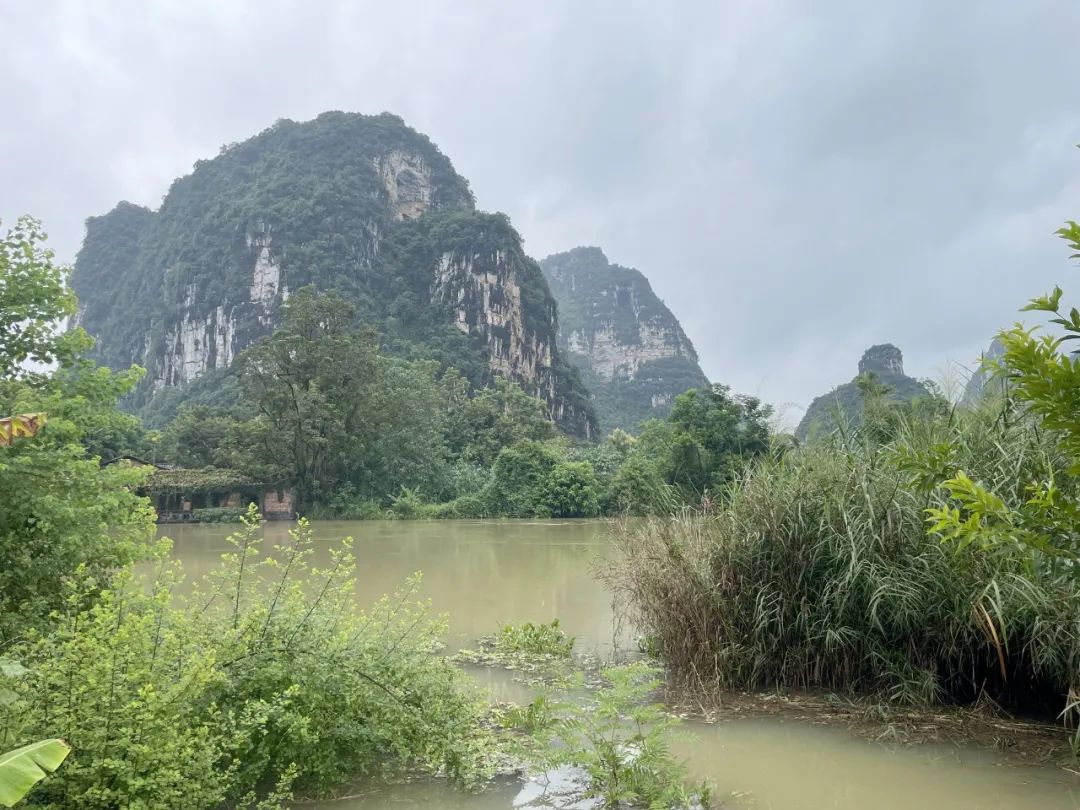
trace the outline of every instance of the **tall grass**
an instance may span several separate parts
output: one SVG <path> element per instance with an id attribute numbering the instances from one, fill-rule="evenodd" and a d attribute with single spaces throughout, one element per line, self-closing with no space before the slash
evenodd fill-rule
<path id="1" fill-rule="evenodd" d="M 1024 708 L 1060 710 L 1077 678 L 1080 655 L 1080 601 L 1072 578 L 1062 573 L 1061 564 L 1024 547 L 1006 547 L 992 554 L 953 547 L 928 534 L 925 509 L 941 502 L 937 483 L 962 468 L 1008 498 L 1021 499 L 1028 482 L 1063 464 L 1050 441 L 1028 422 L 1012 422 L 1002 406 L 975 411 L 892 414 L 886 423 L 840 432 L 828 443 L 794 448 L 764 459 L 749 468 L 725 495 L 717 512 L 622 524 L 617 531 L 620 556 L 607 575 L 672 670 L 691 684 L 709 689 L 816 688 L 872 692 L 906 704 L 972 700 L 983 694 Z"/>

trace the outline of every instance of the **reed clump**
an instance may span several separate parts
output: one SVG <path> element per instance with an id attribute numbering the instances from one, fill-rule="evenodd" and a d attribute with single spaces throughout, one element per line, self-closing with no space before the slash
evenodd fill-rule
<path id="1" fill-rule="evenodd" d="M 1052 440 L 1029 419 L 1013 419 L 1006 404 L 991 402 L 976 410 L 962 412 L 943 408 L 890 413 L 887 420 L 839 432 L 827 441 L 776 452 L 745 469 L 711 514 L 692 513 L 620 525 L 616 532 L 620 554 L 605 574 L 672 673 L 689 685 L 710 690 L 804 688 L 879 694 L 898 703 L 970 702 L 984 695 L 1010 707 L 1041 712 L 1062 710 L 1080 671 L 1080 601 L 1070 564 L 1021 544 L 1002 545 L 991 552 L 944 542 L 929 531 L 926 509 L 947 504 L 939 484 L 961 469 L 1009 502 L 1022 502 L 1031 481 L 1052 478 L 1067 465 Z"/>

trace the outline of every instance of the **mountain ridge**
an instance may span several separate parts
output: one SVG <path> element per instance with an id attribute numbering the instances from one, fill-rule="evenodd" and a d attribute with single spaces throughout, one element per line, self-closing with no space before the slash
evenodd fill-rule
<path id="1" fill-rule="evenodd" d="M 593 397 L 601 430 L 633 429 L 645 419 L 665 416 L 675 396 L 688 389 L 704 387 L 710 384 L 698 364 L 697 352 L 675 315 L 654 292 L 646 276 L 636 269 L 611 263 L 599 247 L 579 247 L 541 259 L 540 265 L 559 306 L 559 346 L 580 371 Z"/>
<path id="2" fill-rule="evenodd" d="M 186 385 L 212 371 L 228 368 L 239 352 L 273 329 L 288 293 L 308 284 L 340 291 L 357 309 L 360 320 L 376 326 L 392 351 L 460 367 L 474 385 L 484 385 L 495 375 L 507 377 L 546 402 L 551 416 L 571 435 L 590 436 L 596 424 L 581 378 L 557 351 L 557 307 L 538 264 L 524 253 L 520 236 L 505 215 L 477 211 L 470 186 L 436 145 L 394 115 L 327 112 L 306 123 L 283 119 L 250 139 L 223 148 L 215 158 L 197 161 L 192 172 L 174 181 L 157 211 L 122 202 L 105 215 L 88 219 L 86 237 L 75 264 L 71 282 L 82 304 L 76 321 L 97 338 L 97 360 L 119 368 L 136 362 L 149 372 L 134 404 L 142 407 L 160 390 Z"/>

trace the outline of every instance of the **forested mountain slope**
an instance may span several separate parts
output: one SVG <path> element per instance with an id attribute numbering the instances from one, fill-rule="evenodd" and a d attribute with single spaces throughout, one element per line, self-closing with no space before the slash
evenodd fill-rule
<path id="1" fill-rule="evenodd" d="M 698 364 L 696 351 L 676 317 L 653 291 L 648 279 L 639 271 L 610 263 L 599 247 L 580 247 L 542 259 L 541 266 L 559 306 L 559 347 L 577 367 L 591 392 L 602 431 L 633 428 L 644 419 L 665 416 L 675 396 L 687 389 L 708 386 L 708 381 Z"/>
<path id="2" fill-rule="evenodd" d="M 814 399 L 796 430 L 796 436 L 803 439 L 824 435 L 833 431 L 837 426 L 837 416 L 842 417 L 843 421 L 853 426 L 861 425 L 864 405 L 864 392 L 860 388 L 860 380 L 880 389 L 889 402 L 912 402 L 932 395 L 923 383 L 904 374 L 902 350 L 891 344 L 880 344 L 868 348 L 858 363 L 858 375 L 851 381 L 835 388 L 831 391 Z"/>
<path id="3" fill-rule="evenodd" d="M 570 434 L 592 435 L 595 420 L 579 375 L 558 355 L 556 306 L 537 263 L 524 254 L 520 237 L 504 215 L 477 212 L 469 186 L 432 142 L 395 116 L 326 112 L 310 122 L 280 121 L 251 139 L 224 147 L 216 158 L 197 162 L 193 173 L 175 181 L 157 212 L 122 202 L 110 213 L 88 220 L 86 237 L 71 280 L 81 303 L 78 322 L 97 338 L 97 360 L 119 369 L 136 362 L 149 372 L 133 401 L 143 407 L 158 393 L 228 367 L 239 352 L 273 329 L 289 293 L 309 284 L 339 291 L 356 307 L 361 320 L 378 328 L 387 351 L 411 358 L 425 357 L 458 367 L 478 386 L 501 374 L 544 401 L 554 419 Z"/>

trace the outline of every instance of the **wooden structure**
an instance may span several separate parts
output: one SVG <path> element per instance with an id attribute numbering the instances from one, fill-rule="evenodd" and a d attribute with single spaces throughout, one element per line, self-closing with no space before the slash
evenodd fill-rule
<path id="1" fill-rule="evenodd" d="M 234 470 L 216 468 L 192 469 L 170 468 L 132 457 L 125 457 L 124 462 L 156 467 L 139 491 L 153 501 L 158 523 L 179 523 L 200 522 L 199 510 L 244 509 L 251 503 L 256 503 L 265 520 L 294 520 L 292 489 L 254 480 Z"/>

